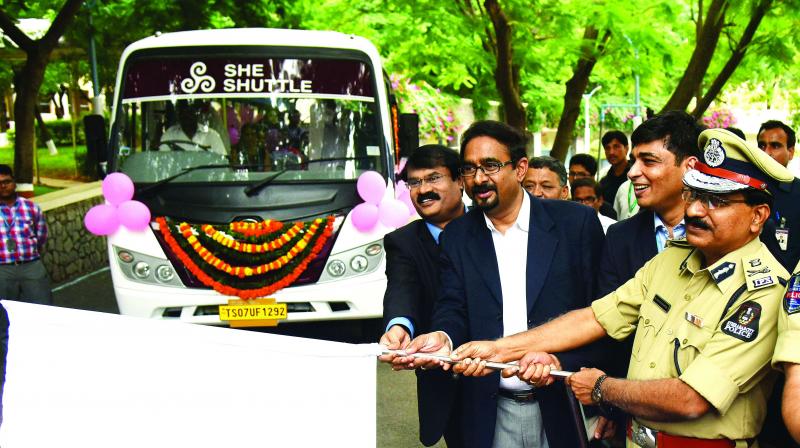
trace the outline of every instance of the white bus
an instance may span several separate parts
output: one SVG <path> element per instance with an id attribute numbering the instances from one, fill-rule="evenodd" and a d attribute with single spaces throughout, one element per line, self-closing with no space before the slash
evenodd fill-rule
<path id="1" fill-rule="evenodd" d="M 389 229 L 379 223 L 370 231 L 358 231 L 351 222 L 351 210 L 360 202 L 355 181 L 366 171 L 378 171 L 386 180 L 388 196 L 393 191 L 401 134 L 409 135 L 409 148 L 418 132 L 414 116 L 400 116 L 375 47 L 363 38 L 334 32 L 267 29 L 226 29 L 161 34 L 133 43 L 122 54 L 114 95 L 109 141 L 102 156 L 107 172 L 122 172 L 134 180 L 135 198 L 149 206 L 153 219 L 147 231 L 119 230 L 108 238 L 109 262 L 120 314 L 204 324 L 226 325 L 219 312 L 230 299 L 270 297 L 285 305 L 286 321 L 305 321 L 380 318 L 385 277 L 382 237 Z"/>

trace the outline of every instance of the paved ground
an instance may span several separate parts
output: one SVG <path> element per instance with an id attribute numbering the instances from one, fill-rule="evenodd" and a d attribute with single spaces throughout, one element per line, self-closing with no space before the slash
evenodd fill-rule
<path id="1" fill-rule="evenodd" d="M 393 372 L 387 364 L 377 364 L 377 448 L 404 448 L 422 446 L 418 441 L 417 432 L 416 383 L 414 373 L 409 371 Z M 105 269 L 73 282 L 58 286 L 54 290 L 54 302 L 56 306 L 113 313 L 118 313 L 109 271 Z M 279 326 L 275 332 L 285 334 L 346 342 L 373 342 L 373 340 L 364 340 L 363 333 L 365 328 L 373 332 L 377 326 L 377 322 L 369 322 L 363 325 L 353 321 L 348 322 L 289 325 Z M 444 443 L 440 442 L 436 447 L 445 447 Z"/>

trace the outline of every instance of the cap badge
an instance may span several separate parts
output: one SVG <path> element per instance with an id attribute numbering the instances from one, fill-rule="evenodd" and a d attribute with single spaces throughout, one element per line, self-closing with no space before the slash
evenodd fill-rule
<path id="1" fill-rule="evenodd" d="M 726 155 L 725 151 L 720 141 L 716 138 L 712 138 L 708 140 L 708 141 L 704 150 L 704 157 L 707 165 L 711 167 L 718 167 L 724 162 Z"/>

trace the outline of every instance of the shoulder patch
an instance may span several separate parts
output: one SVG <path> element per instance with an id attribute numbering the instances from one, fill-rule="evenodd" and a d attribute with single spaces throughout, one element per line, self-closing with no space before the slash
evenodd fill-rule
<path id="1" fill-rule="evenodd" d="M 795 274 L 790 278 L 783 302 L 783 307 L 785 311 L 789 315 L 800 312 L 800 272 L 799 274 Z"/>
<path id="2" fill-rule="evenodd" d="M 710 273 L 714 279 L 717 284 L 729 277 L 732 276 L 735 271 L 736 264 L 732 262 L 727 262 L 722 264 L 710 271 Z"/>
<path id="3" fill-rule="evenodd" d="M 747 276 L 746 280 L 747 286 L 749 291 L 753 291 L 759 289 L 769 287 L 778 284 L 777 278 L 771 274 L 767 274 L 756 277 Z"/>
<path id="4" fill-rule="evenodd" d="M 762 309 L 759 303 L 752 301 L 747 301 L 740 306 L 737 311 L 732 314 L 731 317 L 724 321 L 721 327 L 722 332 L 745 342 L 750 342 L 754 340 L 758 337 L 758 327 Z"/>

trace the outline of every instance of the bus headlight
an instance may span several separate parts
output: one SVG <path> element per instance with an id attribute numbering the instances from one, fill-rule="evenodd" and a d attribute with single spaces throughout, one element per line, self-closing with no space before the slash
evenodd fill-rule
<path id="1" fill-rule="evenodd" d="M 322 283 L 366 274 L 370 273 L 378 269 L 381 265 L 384 255 L 382 240 L 378 240 L 368 244 L 330 255 L 325 269 L 317 283 Z"/>
<path id="2" fill-rule="evenodd" d="M 116 265 L 125 277 L 130 280 L 140 283 L 164 286 L 185 287 L 178 273 L 170 262 L 166 258 L 149 255 L 116 246 L 113 246 L 113 252 L 117 257 Z"/>
<path id="3" fill-rule="evenodd" d="M 357 255 L 350 260 L 350 267 L 356 272 L 360 273 L 366 270 L 368 266 L 368 261 L 366 257 L 362 255 Z"/>
<path id="4" fill-rule="evenodd" d="M 173 279 L 175 274 L 173 270 L 170 266 L 165 265 L 161 265 L 156 268 L 155 273 L 156 277 L 159 281 L 167 283 Z"/>
<path id="5" fill-rule="evenodd" d="M 147 263 L 140 261 L 134 265 L 133 270 L 133 274 L 140 279 L 144 279 L 148 277 L 150 273 L 150 267 Z"/>
<path id="6" fill-rule="evenodd" d="M 341 277 L 346 271 L 346 267 L 344 263 L 340 260 L 333 260 L 327 265 L 327 270 L 330 275 L 334 277 Z"/>
<path id="7" fill-rule="evenodd" d="M 119 260 L 125 263 L 130 263 L 134 260 L 134 256 L 128 251 L 126 251 L 122 250 L 117 253 Z"/>

